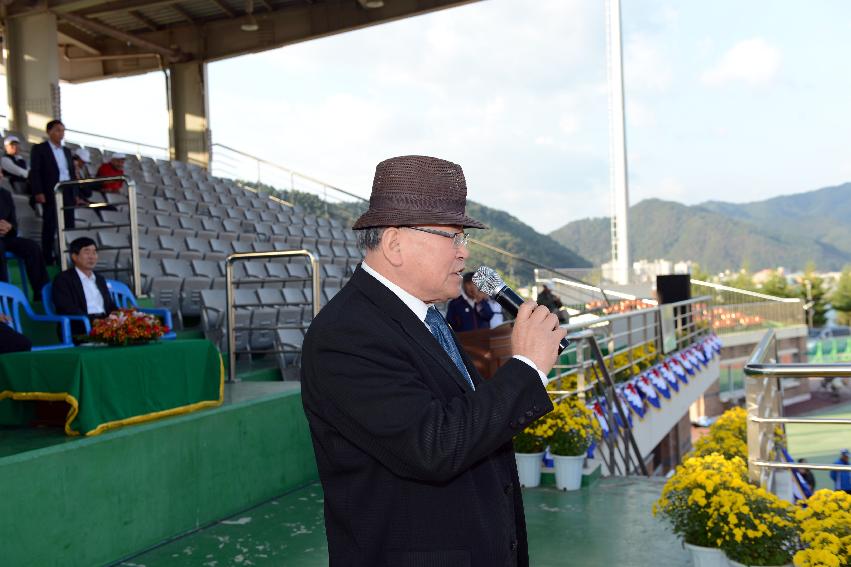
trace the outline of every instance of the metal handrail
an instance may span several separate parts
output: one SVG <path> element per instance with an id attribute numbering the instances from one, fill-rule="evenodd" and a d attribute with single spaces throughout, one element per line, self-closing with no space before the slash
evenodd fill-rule
<path id="1" fill-rule="evenodd" d="M 136 297 L 141 297 L 141 285 L 140 262 L 138 242 L 138 231 L 136 185 L 134 180 L 126 176 L 111 176 L 107 177 L 68 180 L 56 183 L 53 190 L 55 198 L 57 221 L 57 234 L 61 269 L 65 271 L 68 267 L 68 260 L 66 252 L 64 215 L 65 207 L 62 189 L 67 186 L 78 186 L 113 181 L 121 181 L 128 187 L 128 200 L 130 223 L 131 270 L 133 278 L 133 290 Z M 88 205 L 84 208 L 102 208 L 104 204 L 97 203 Z"/>
<path id="2" fill-rule="evenodd" d="M 742 289 L 706 281 L 694 279 L 690 279 L 690 283 L 715 289 L 721 291 L 728 291 L 738 293 L 744 295 L 766 300 L 784 303 L 801 303 L 801 298 L 787 298 L 765 294 L 749 290 Z"/>
<path id="3" fill-rule="evenodd" d="M 234 282 L 233 273 L 233 264 L 237 261 L 245 261 L 258 258 L 305 257 L 310 261 L 312 273 L 312 293 L 313 315 L 319 314 L 321 293 L 319 269 L 319 259 L 316 254 L 307 250 L 300 250 L 282 250 L 262 252 L 255 252 L 235 253 L 228 255 L 225 261 L 227 325 L 228 341 L 228 382 L 234 382 L 236 372 L 236 357 L 235 312 L 233 286 Z"/>
<path id="4" fill-rule="evenodd" d="M 628 414 L 615 390 L 615 385 L 606 367 L 602 353 L 593 331 L 589 329 L 571 333 L 566 336 L 567 340 L 573 343 L 586 342 L 597 365 L 592 365 L 599 378 L 581 390 L 586 391 L 593 387 L 597 389 L 598 395 L 606 398 L 606 419 L 609 426 L 609 437 L 607 441 L 609 451 L 608 458 L 602 458 L 611 474 L 616 474 L 618 464 L 615 453 L 616 449 L 624 467 L 624 473 L 628 475 L 634 456 L 635 468 L 645 476 L 649 476 L 646 465 L 641 455 L 627 418 Z M 615 408 L 625 422 L 625 427 L 619 427 L 614 413 Z M 617 431 L 621 436 L 624 447 L 617 443 Z M 561 392 L 548 392 L 552 395 Z"/>
<path id="5" fill-rule="evenodd" d="M 805 469 L 835 471 L 851 471 L 851 465 L 793 463 L 769 461 L 765 458 L 772 448 L 775 424 L 781 425 L 785 439 L 785 425 L 792 423 L 820 425 L 851 425 L 851 419 L 837 418 L 786 418 L 781 415 L 783 391 L 780 380 L 791 377 L 814 379 L 826 377 L 851 377 L 851 364 L 827 364 L 811 365 L 802 363 L 782 364 L 777 362 L 778 358 L 776 335 L 774 329 L 769 329 L 755 348 L 744 369 L 745 376 L 751 380 L 746 382 L 747 435 L 748 439 L 748 468 L 750 478 L 766 486 L 770 481 L 771 472 L 775 469 Z"/>

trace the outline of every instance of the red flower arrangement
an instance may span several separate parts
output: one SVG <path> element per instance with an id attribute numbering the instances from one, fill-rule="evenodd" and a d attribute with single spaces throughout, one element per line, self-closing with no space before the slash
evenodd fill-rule
<path id="1" fill-rule="evenodd" d="M 132 308 L 127 309 L 118 309 L 105 318 L 94 321 L 89 337 L 93 340 L 113 345 L 123 345 L 154 340 L 159 338 L 170 331 L 169 327 L 161 323 L 156 316 L 138 311 Z"/>

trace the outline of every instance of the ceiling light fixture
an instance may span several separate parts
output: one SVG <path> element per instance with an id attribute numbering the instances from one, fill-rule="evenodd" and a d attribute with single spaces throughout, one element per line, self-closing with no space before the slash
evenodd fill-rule
<path id="1" fill-rule="evenodd" d="M 376 9 L 384 7 L 384 0 L 358 0 L 359 4 L 366 9 Z"/>
<path id="2" fill-rule="evenodd" d="M 240 27 L 241 30 L 247 32 L 254 32 L 259 29 L 259 25 L 256 20 L 253 14 L 254 4 L 253 0 L 246 0 L 245 10 L 246 12 L 246 17 Z"/>

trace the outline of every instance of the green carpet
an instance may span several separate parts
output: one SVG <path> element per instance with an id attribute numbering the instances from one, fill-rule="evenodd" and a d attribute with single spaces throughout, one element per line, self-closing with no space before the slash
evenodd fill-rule
<path id="1" fill-rule="evenodd" d="M 789 451 L 793 458 L 797 459 L 803 457 L 812 463 L 823 464 L 831 464 L 838 458 L 840 449 L 845 448 L 851 448 L 851 425 L 831 425 L 791 424 L 786 427 L 789 441 Z M 851 419 L 851 402 L 806 414 L 806 417 L 821 417 L 846 418 Z M 814 471 L 816 482 L 816 489 L 823 488 L 832 488 L 833 484 L 827 471 Z"/>

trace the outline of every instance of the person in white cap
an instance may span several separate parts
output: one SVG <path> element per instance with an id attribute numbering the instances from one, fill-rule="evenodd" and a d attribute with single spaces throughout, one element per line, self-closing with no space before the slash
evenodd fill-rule
<path id="1" fill-rule="evenodd" d="M 96 176 L 90 170 L 89 166 L 91 162 L 90 151 L 83 147 L 76 149 L 73 153 L 73 162 L 77 179 L 90 179 Z M 90 184 L 81 184 L 78 187 L 80 197 L 88 202 L 92 195 L 93 189 L 97 188 Z"/>
<path id="2" fill-rule="evenodd" d="M 124 166 L 126 155 L 122 153 L 113 153 L 109 162 L 102 163 L 97 172 L 97 177 L 112 177 L 124 175 Z M 124 183 L 120 181 L 103 182 L 102 190 L 106 192 L 119 192 Z"/>
<path id="3" fill-rule="evenodd" d="M 29 171 L 26 160 L 19 155 L 19 150 L 20 142 L 19 138 L 13 135 L 9 135 L 4 139 L 5 154 L 0 160 L 0 167 L 4 176 L 8 178 L 15 193 L 24 194 L 28 194 L 27 186 L 28 182 Z"/>

